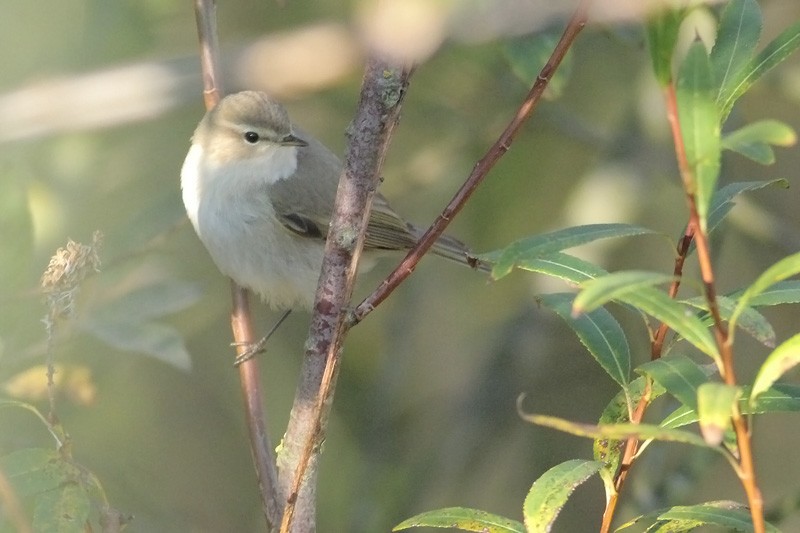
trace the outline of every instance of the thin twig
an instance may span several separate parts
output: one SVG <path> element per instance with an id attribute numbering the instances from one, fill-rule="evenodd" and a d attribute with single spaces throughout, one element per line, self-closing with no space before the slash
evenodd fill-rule
<path id="1" fill-rule="evenodd" d="M 278 503 L 278 476 L 271 443 L 266 431 L 266 418 L 262 405 L 262 389 L 258 362 L 255 357 L 238 366 L 252 457 L 258 480 L 262 504 L 262 508 L 269 530 L 280 522 L 281 507 Z M 219 74 L 218 43 L 216 24 L 216 5 L 214 0 L 195 0 L 195 10 L 200 47 L 200 56 L 204 87 L 203 94 L 206 108 L 211 109 L 219 102 L 222 92 Z M 245 353 L 255 338 L 250 311 L 247 291 L 232 282 L 232 297 L 231 326 L 237 350 L 237 357 Z"/>
<path id="2" fill-rule="evenodd" d="M 219 101 L 223 92 L 219 74 L 219 53 L 218 36 L 216 20 L 216 0 L 195 0 L 195 11 L 200 49 L 200 56 L 203 85 L 204 102 L 207 109 L 213 108 Z"/>
<path id="3" fill-rule="evenodd" d="M 362 86 L 358 109 L 348 133 L 349 137 L 344 166 L 327 240 L 323 265 L 297 390 L 287 430 L 278 460 L 282 496 L 285 503 L 281 532 L 314 530 L 316 463 L 324 435 L 338 371 L 342 345 L 347 329 L 345 317 L 353 286 L 357 263 L 360 256 L 373 195 L 379 181 L 380 171 L 408 84 L 412 69 L 373 57 L 368 60 Z"/>
<path id="4" fill-rule="evenodd" d="M 677 297 L 683 274 L 683 267 L 689 251 L 692 242 L 694 238 L 694 226 L 690 224 L 686 227 L 684 235 L 680 240 L 677 246 L 677 254 L 673 270 L 673 274 L 674 278 L 668 290 L 668 296 L 673 299 Z M 666 323 L 661 323 L 654 336 L 651 345 L 651 360 L 655 360 L 661 357 L 666 336 L 670 328 Z"/>
<path id="5" fill-rule="evenodd" d="M 278 498 L 278 477 L 273 447 L 266 429 L 266 414 L 263 409 L 262 400 L 262 388 L 260 379 L 259 362 L 257 357 L 252 357 L 238 365 L 240 381 L 249 436 L 252 460 L 256 471 L 262 503 L 262 507 L 267 523 L 271 527 L 280 523 L 281 511 Z M 256 336 L 253 330 L 248 299 L 249 293 L 231 281 L 232 298 L 231 327 L 237 343 L 237 357 L 247 352 Z"/>
<path id="6" fill-rule="evenodd" d="M 546 64 L 539 73 L 532 87 L 515 115 L 497 140 L 488 151 L 477 163 L 464 183 L 441 213 L 406 256 L 388 277 L 381 283 L 379 287 L 354 309 L 347 319 L 351 325 L 359 322 L 377 306 L 381 303 L 411 274 L 422 257 L 438 239 L 497 162 L 509 149 L 519 131 L 537 106 L 551 78 L 580 31 L 586 24 L 588 8 L 592 0 L 583 0 L 578 6 Z"/>

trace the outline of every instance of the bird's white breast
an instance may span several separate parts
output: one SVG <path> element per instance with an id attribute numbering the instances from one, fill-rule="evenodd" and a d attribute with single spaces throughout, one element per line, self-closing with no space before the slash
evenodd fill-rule
<path id="1" fill-rule="evenodd" d="M 260 157 L 220 164 L 206 158 L 200 145 L 195 144 L 190 148 L 181 171 L 182 194 L 187 213 L 198 235 L 222 273 L 230 277 L 240 285 L 251 289 L 275 308 L 311 307 L 322 260 L 323 247 L 320 242 L 297 237 L 284 228 L 277 218 L 269 198 L 269 186 L 279 179 L 290 179 L 297 166 L 296 148 L 281 147 Z"/>

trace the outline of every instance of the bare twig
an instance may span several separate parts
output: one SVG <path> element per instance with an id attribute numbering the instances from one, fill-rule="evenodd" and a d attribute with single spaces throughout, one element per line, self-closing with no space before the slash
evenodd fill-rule
<path id="1" fill-rule="evenodd" d="M 281 508 L 278 503 L 277 472 L 269 438 L 266 431 L 265 415 L 262 405 L 262 389 L 257 358 L 251 358 L 238 366 L 252 456 L 258 480 L 262 504 L 262 508 L 269 529 L 280 523 Z M 218 69 L 218 43 L 216 25 L 216 6 L 214 0 L 195 0 L 195 9 L 200 47 L 200 55 L 204 88 L 204 101 L 207 109 L 213 108 L 218 102 L 222 93 Z M 247 291 L 232 282 L 232 300 L 231 325 L 237 349 L 237 356 L 241 356 L 253 342 L 255 338 L 250 311 Z"/>
<path id="2" fill-rule="evenodd" d="M 251 454 L 256 471 L 262 502 L 262 508 L 269 526 L 273 527 L 280 523 L 281 510 L 278 498 L 278 476 L 272 444 L 266 430 L 266 416 L 262 404 L 262 390 L 258 358 L 253 357 L 241 363 L 238 367 L 251 448 Z M 248 292 L 231 281 L 232 298 L 231 327 L 237 343 L 237 355 L 245 354 L 255 338 L 249 309 Z"/>
<path id="3" fill-rule="evenodd" d="M 496 163 L 509 149 L 516 135 L 535 109 L 552 76 L 577 36 L 586 24 L 588 8 L 592 0 L 583 0 L 574 13 L 549 59 L 538 75 L 532 87 L 515 115 L 497 140 L 488 151 L 476 164 L 467 179 L 438 217 L 401 262 L 379 287 L 354 309 L 348 318 L 350 324 L 358 323 L 378 305 L 382 302 L 411 274 L 422 257 L 431 247 L 462 208 Z"/>
<path id="4" fill-rule="evenodd" d="M 207 109 L 213 108 L 218 102 L 223 91 L 220 80 L 219 71 L 219 53 L 218 36 L 216 20 L 216 0 L 195 0 L 195 12 L 200 48 L 201 69 L 203 78 L 204 102 Z"/>
<path id="5" fill-rule="evenodd" d="M 368 60 L 362 86 L 358 110 L 348 133 L 349 139 L 344 166 L 328 236 L 320 281 L 317 291 L 301 373 L 287 431 L 278 458 L 281 494 L 285 503 L 281 532 L 305 532 L 314 530 L 316 464 L 333 396 L 343 340 L 348 328 L 345 322 L 346 307 L 351 297 L 357 262 L 360 256 L 373 195 L 379 180 L 379 174 L 392 132 L 396 124 L 411 72 L 410 68 L 372 57 Z"/>

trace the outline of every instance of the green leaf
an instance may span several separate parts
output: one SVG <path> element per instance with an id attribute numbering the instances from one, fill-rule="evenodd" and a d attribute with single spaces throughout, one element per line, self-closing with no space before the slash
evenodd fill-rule
<path id="1" fill-rule="evenodd" d="M 657 522 L 646 529 L 647 533 L 684 533 L 706 524 L 719 525 L 739 531 L 753 531 L 749 513 L 746 506 L 736 502 L 728 501 L 712 501 L 701 504 L 690 506 L 679 506 L 653 511 L 630 520 L 618 527 L 615 531 L 621 531 L 638 523 Z M 766 524 L 766 531 L 773 533 L 779 531 L 769 524 Z"/>
<path id="2" fill-rule="evenodd" d="M 698 40 L 692 44 L 679 70 L 677 86 L 677 103 L 680 127 L 687 163 L 691 170 L 691 176 L 686 176 L 689 180 L 684 185 L 688 193 L 695 195 L 697 208 L 703 232 L 707 227 L 707 219 L 711 201 L 719 174 L 721 153 L 720 136 L 720 117 L 715 101 L 714 82 L 710 63 L 704 44 Z"/>
<path id="3" fill-rule="evenodd" d="M 740 97 L 763 75 L 784 60 L 800 46 L 800 22 L 796 22 L 780 34 L 771 42 L 744 68 L 744 72 L 739 76 L 740 80 L 736 84 L 729 86 L 726 90 L 721 92 L 717 100 L 720 111 L 720 117 L 723 122 L 729 114 L 736 100 Z"/>
<path id="4" fill-rule="evenodd" d="M 417 527 L 457 528 L 465 531 L 495 533 L 526 533 L 525 526 L 519 522 L 478 510 L 458 507 L 451 507 L 422 513 L 406 520 L 394 527 L 392 531 L 397 531 Z"/>
<path id="5" fill-rule="evenodd" d="M 743 414 L 756 414 L 778 412 L 787 412 L 800 411 L 800 386 L 786 383 L 777 383 L 765 391 L 758 394 L 753 402 L 750 401 L 749 392 L 745 389 L 747 396 L 743 397 L 740 403 L 740 409 Z"/>
<path id="6" fill-rule="evenodd" d="M 701 432 L 706 442 L 713 447 L 722 444 L 725 433 L 731 426 L 731 418 L 737 410 L 738 401 L 742 393 L 741 388 L 717 382 L 709 382 L 699 386 L 697 393 L 697 411 Z"/>
<path id="7" fill-rule="evenodd" d="M 14 487 L 16 492 L 21 496 L 37 495 L 55 489 L 63 484 L 75 481 L 80 475 L 80 470 L 69 462 L 64 460 L 57 451 L 38 448 L 27 448 L 12 452 L 0 459 L 0 468 Z"/>
<path id="8" fill-rule="evenodd" d="M 753 307 L 761 307 L 787 304 L 800 303 L 800 281 L 794 280 L 788 280 L 775 283 L 761 293 L 750 298 L 749 305 Z M 729 298 L 736 299 L 736 295 L 729 295 Z M 737 294 L 741 295 L 741 291 Z"/>
<path id="9" fill-rule="evenodd" d="M 751 307 L 747 307 L 741 313 L 738 321 L 736 325 L 741 329 L 748 333 L 767 347 L 774 348 L 776 339 L 775 332 L 768 320 L 760 313 Z M 726 296 L 717 296 L 717 304 L 720 315 L 723 320 L 729 320 L 733 313 L 736 306 L 736 301 Z M 687 300 L 683 300 L 684 303 L 705 311 L 701 317 L 704 323 L 709 325 L 713 324 L 713 319 L 708 309 L 708 305 L 705 297 L 697 297 Z"/>
<path id="10" fill-rule="evenodd" d="M 769 389 L 781 376 L 800 362 L 800 334 L 797 334 L 778 346 L 767 358 L 759 370 L 753 385 L 750 401 L 754 402 L 760 394 Z"/>
<path id="11" fill-rule="evenodd" d="M 685 529 L 660 530 L 663 531 L 683 531 L 706 524 L 715 525 L 740 531 L 753 531 L 750 512 L 746 506 L 735 502 L 709 502 L 709 503 L 687 506 L 675 506 L 659 515 L 657 520 L 681 524 Z M 779 533 L 779 530 L 769 524 L 766 524 L 766 531 L 773 533 Z"/>
<path id="12" fill-rule="evenodd" d="M 557 31 L 546 31 L 511 39 L 504 45 L 504 53 L 511 67 L 513 73 L 528 87 L 536 80 L 538 75 L 549 59 L 552 52 L 561 37 L 561 30 Z M 553 74 L 545 91 L 545 97 L 550 98 L 556 98 L 561 95 L 571 74 L 572 66 L 572 55 L 569 51 L 564 57 L 559 67 Z"/>
<path id="13" fill-rule="evenodd" d="M 633 293 L 629 293 L 619 297 L 619 300 L 637 308 L 666 324 L 686 340 L 711 357 L 719 363 L 719 354 L 714 340 L 706 327 L 701 320 L 691 313 L 687 313 L 684 305 L 671 299 L 661 291 L 650 288 L 645 288 Z"/>
<path id="14" fill-rule="evenodd" d="M 715 43 L 710 55 L 713 72 L 719 88 L 719 97 L 730 92 L 741 80 L 746 73 L 746 68 L 752 59 L 761 34 L 762 22 L 760 7 L 755 0 L 731 0 L 723 10 L 719 24 Z"/>
<path id="15" fill-rule="evenodd" d="M 607 271 L 589 262 L 571 255 L 559 252 L 527 260 L 521 260 L 516 265 L 517 268 L 540 273 L 575 284 L 576 284 L 608 274 Z"/>
<path id="16" fill-rule="evenodd" d="M 730 334 L 731 335 L 730 342 L 733 342 L 734 327 L 737 322 L 739 317 L 749 305 L 750 300 L 765 291 L 774 284 L 799 273 L 800 273 L 800 253 L 796 253 L 781 260 L 770 267 L 758 277 L 754 283 L 749 286 L 738 300 L 736 307 L 729 321 L 731 329 Z"/>
<path id="17" fill-rule="evenodd" d="M 663 8 L 656 11 L 648 20 L 646 24 L 646 31 L 653 70 L 656 78 L 660 86 L 665 87 L 672 81 L 672 59 L 681 23 L 687 11 L 680 9 Z"/>
<path id="18" fill-rule="evenodd" d="M 783 179 L 777 179 L 768 181 L 740 182 L 731 183 L 722 187 L 715 192 L 709 210 L 707 225 L 710 234 L 722 221 L 735 204 L 733 200 L 736 196 L 742 193 L 761 189 L 773 185 L 779 186 L 783 188 L 788 188 L 789 184 L 787 180 Z M 694 250 L 694 242 L 691 249 Z"/>
<path id="19" fill-rule="evenodd" d="M 795 131 L 789 126 L 784 123 L 774 120 L 763 120 L 745 126 L 722 137 L 722 147 L 729 150 L 734 151 L 759 163 L 766 165 L 774 163 L 775 159 L 774 153 L 770 145 L 783 146 L 789 146 L 795 143 L 797 139 Z"/>
<path id="20" fill-rule="evenodd" d="M 596 240 L 617 237 L 622 237 L 656 233 L 649 229 L 638 226 L 626 224 L 595 224 L 568 228 L 522 239 L 513 243 L 504 249 L 479 256 L 480 259 L 490 259 L 495 263 L 492 272 L 493 279 L 499 279 L 507 275 L 519 264 L 541 258 L 563 250 L 592 242 Z"/>
<path id="21" fill-rule="evenodd" d="M 708 382 L 708 378 L 703 369 L 688 357 L 681 355 L 672 354 L 643 364 L 636 369 L 636 373 L 644 373 L 648 375 L 655 381 L 665 388 L 667 392 L 676 398 L 680 402 L 693 410 L 697 410 L 697 391 L 700 386 Z"/>
<path id="22" fill-rule="evenodd" d="M 738 402 L 738 408 L 742 414 L 747 415 L 780 412 L 795 412 L 800 411 L 800 386 L 788 384 L 778 384 L 758 395 L 753 405 L 750 401 L 750 388 L 742 387 L 742 395 Z M 667 416 L 661 423 L 661 427 L 674 428 L 681 427 L 698 421 L 697 412 L 686 406 L 681 406 Z"/>
<path id="23" fill-rule="evenodd" d="M 630 422 L 629 414 L 639 402 L 645 391 L 645 386 L 648 380 L 644 377 L 638 377 L 629 383 L 627 390 L 620 390 L 606 406 L 598 420 L 598 425 L 604 425 Z M 593 442 L 593 456 L 595 460 L 603 462 L 605 466 L 601 474 L 605 481 L 606 477 L 613 477 L 619 467 L 624 441 L 615 439 L 599 438 Z M 648 404 L 665 393 L 666 391 L 658 382 L 651 382 Z"/>
<path id="24" fill-rule="evenodd" d="M 572 311 L 574 315 L 592 311 L 612 300 L 617 299 L 631 292 L 639 291 L 643 288 L 674 281 L 674 276 L 650 271 L 623 271 L 606 275 L 583 283 L 580 292 L 575 299 Z"/>
<path id="25" fill-rule="evenodd" d="M 548 470 L 534 483 L 525 499 L 523 511 L 526 530 L 530 532 L 545 532 L 550 531 L 555 520 L 572 493 L 576 488 L 601 469 L 603 464 L 597 461 L 577 460 L 569 460 Z"/>
<path id="26" fill-rule="evenodd" d="M 90 498 L 84 489 L 76 483 L 69 483 L 57 489 L 44 493 L 37 498 L 34 512 L 33 525 L 34 530 L 42 532 L 75 533 L 85 533 L 91 506 Z"/>
<path id="27" fill-rule="evenodd" d="M 694 433 L 647 424 L 621 424 L 597 425 L 577 423 L 551 416 L 521 413 L 522 417 L 529 422 L 578 436 L 595 439 L 605 438 L 619 440 L 623 440 L 634 437 L 640 440 L 652 440 L 676 442 L 684 443 L 717 450 L 715 447 L 709 447 L 703 439 Z"/>
<path id="28" fill-rule="evenodd" d="M 630 374 L 630 351 L 627 339 L 621 327 L 614 317 L 606 310 L 601 308 L 577 317 L 573 316 L 571 312 L 573 304 L 574 295 L 570 293 L 558 293 L 540 296 L 539 300 L 546 306 L 558 314 L 575 331 L 581 342 L 595 359 L 614 381 L 624 388 L 628 385 Z"/>

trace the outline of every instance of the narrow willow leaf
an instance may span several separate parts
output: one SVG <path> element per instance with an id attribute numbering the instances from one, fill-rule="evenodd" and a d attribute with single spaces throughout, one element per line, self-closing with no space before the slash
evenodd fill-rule
<path id="1" fill-rule="evenodd" d="M 573 330 L 577 335 L 581 342 L 610 377 L 622 387 L 626 389 L 630 376 L 630 350 L 624 331 L 611 313 L 601 308 L 574 318 L 571 312 L 573 305 L 574 294 L 568 293 L 556 293 L 538 297 L 542 304 L 556 312 Z"/>
<path id="2" fill-rule="evenodd" d="M 759 370 L 754 382 L 750 400 L 753 402 L 757 399 L 759 395 L 771 387 L 781 376 L 800 362 L 800 334 L 797 334 L 780 345 L 769 355 Z"/>
<path id="3" fill-rule="evenodd" d="M 767 319 L 760 313 L 751 307 L 747 307 L 740 314 L 736 325 L 741 329 L 766 346 L 771 348 L 775 348 L 776 336 L 775 331 Z M 717 304 L 720 315 L 723 320 L 729 320 L 735 309 L 736 305 L 736 301 L 726 296 L 717 296 Z M 703 322 L 709 326 L 713 324 L 713 318 L 708 310 L 708 306 L 705 297 L 698 297 L 687 300 L 683 300 L 684 303 L 705 311 L 700 318 Z"/>
<path id="4" fill-rule="evenodd" d="M 618 300 L 637 308 L 666 324 L 683 338 L 718 362 L 720 357 L 714 340 L 705 325 L 692 313 L 687 313 L 687 308 L 682 304 L 671 299 L 664 293 L 658 290 L 650 288 L 645 288 L 633 293 L 629 293 L 622 296 Z"/>
<path id="5" fill-rule="evenodd" d="M 740 403 L 740 410 L 745 414 L 756 414 L 776 412 L 791 412 L 800 411 L 800 385 L 784 383 L 777 383 L 769 389 L 758 394 L 752 403 L 748 396 L 743 397 Z"/>
<path id="6" fill-rule="evenodd" d="M 44 493 L 37 498 L 34 511 L 33 526 L 34 531 L 66 533 L 83 533 L 87 532 L 87 526 L 91 505 L 90 498 L 81 485 L 73 483 L 68 483 L 58 489 Z"/>
<path id="7" fill-rule="evenodd" d="M 606 406 L 598 420 L 598 425 L 604 425 L 630 422 L 629 414 L 639 402 L 645 392 L 645 387 L 648 380 L 643 377 L 639 377 L 630 382 L 628 389 L 619 391 Z M 593 458 L 605 464 L 600 476 L 607 472 L 612 478 L 616 473 L 620 464 L 624 441 L 605 438 L 595 439 L 593 446 Z M 651 385 L 647 403 L 648 404 L 665 393 L 666 389 L 656 382 L 651 381 Z"/>
<path id="8" fill-rule="evenodd" d="M 713 447 L 722 443 L 725 433 L 731 426 L 731 418 L 737 411 L 737 405 L 742 393 L 741 388 L 717 382 L 711 382 L 700 385 L 697 392 L 697 409 L 701 433 L 706 442 Z"/>
<path id="9" fill-rule="evenodd" d="M 458 507 L 440 509 L 419 514 L 402 522 L 394 527 L 392 531 L 398 531 L 415 527 L 457 528 L 466 531 L 492 533 L 526 533 L 525 526 L 519 522 L 478 510 Z"/>
<path id="10" fill-rule="evenodd" d="M 718 102 L 721 121 L 725 120 L 729 114 L 736 100 L 740 97 L 760 78 L 767 72 L 782 62 L 800 46 L 800 22 L 796 22 L 780 34 L 771 42 L 746 66 L 739 82 L 731 86 L 719 95 Z"/>
<path id="11" fill-rule="evenodd" d="M 547 275 L 565 281 L 569 283 L 576 284 L 608 274 L 608 272 L 592 263 L 568 254 L 558 252 L 529 260 L 522 260 L 517 263 L 517 268 Z"/>
<path id="12" fill-rule="evenodd" d="M 773 120 L 764 120 L 750 124 L 725 135 L 722 139 L 722 147 L 741 154 L 759 163 L 766 165 L 774 163 L 775 159 L 771 145 L 782 146 L 791 146 L 796 142 L 797 138 L 795 131 L 789 126 L 779 121 Z"/>
<path id="13" fill-rule="evenodd" d="M 507 275 L 521 262 L 530 261 L 557 252 L 602 239 L 631 236 L 656 233 L 652 230 L 630 224 L 594 224 L 590 225 L 572 227 L 522 239 L 513 243 L 504 249 L 480 256 L 478 258 L 490 260 L 494 263 L 492 274 L 493 279 L 499 279 Z"/>
<path id="14" fill-rule="evenodd" d="M 735 502 L 708 502 L 710 503 L 687 506 L 675 506 L 657 516 L 660 521 L 685 523 L 689 528 L 697 527 L 701 525 L 715 525 L 740 531 L 752 531 L 753 527 L 750 513 L 747 507 Z M 779 533 L 779 530 L 770 524 L 766 524 L 766 531 L 772 533 Z M 689 529 L 681 529 L 686 532 Z"/>
<path id="15" fill-rule="evenodd" d="M 703 369 L 688 357 L 681 355 L 672 354 L 643 364 L 636 368 L 636 373 L 645 373 L 662 386 L 680 402 L 693 410 L 697 410 L 697 391 L 700 386 L 708 382 L 708 378 Z"/>
<path id="16" fill-rule="evenodd" d="M 534 483 L 525 499 L 523 510 L 525 527 L 528 532 L 545 532 L 550 531 L 553 524 L 561 510 L 575 489 L 603 467 L 602 463 L 594 461 L 580 460 L 570 460 L 551 468 L 538 479 Z"/>
<path id="17" fill-rule="evenodd" d="M 770 267 L 757 278 L 756 281 L 747 288 L 737 302 L 737 305 L 729 321 L 731 328 L 731 335 L 733 335 L 733 329 L 736 324 L 739 316 L 749 305 L 750 300 L 762 293 L 775 283 L 782 281 L 796 274 L 800 273 L 800 253 L 796 253 L 781 260 Z"/>
<path id="18" fill-rule="evenodd" d="M 731 183 L 722 187 L 715 192 L 709 210 L 707 224 L 707 231 L 710 233 L 719 225 L 735 204 L 732 200 L 741 193 L 753 191 L 774 185 L 784 188 L 788 188 L 789 184 L 787 180 L 783 179 L 777 179 L 768 181 L 740 182 Z M 690 250 L 694 251 L 694 242 Z"/>
<path id="19" fill-rule="evenodd" d="M 719 89 L 719 95 L 726 94 L 739 83 L 746 73 L 746 68 L 752 59 L 761 34 L 762 24 L 761 9 L 755 0 L 731 0 L 722 11 L 715 43 L 710 55 L 713 72 Z"/>
<path id="20" fill-rule="evenodd" d="M 604 438 L 622 440 L 634 437 L 640 440 L 653 440 L 685 443 L 706 448 L 717 449 L 708 446 L 702 438 L 694 433 L 647 424 L 620 424 L 598 425 L 576 423 L 555 417 L 543 415 L 527 414 L 521 413 L 522 417 L 529 422 L 582 437 L 595 439 Z"/>
<path id="21" fill-rule="evenodd" d="M 750 401 L 750 388 L 742 387 L 742 396 L 738 402 L 738 408 L 742 414 L 746 415 L 781 412 L 795 412 L 800 411 L 800 386 L 781 383 L 772 387 L 757 396 L 753 405 Z M 667 416 L 659 425 L 669 428 L 678 428 L 698 421 L 698 413 L 686 406 L 681 406 Z"/>
<path id="22" fill-rule="evenodd" d="M 651 271 L 620 271 L 582 283 L 582 289 L 575 299 L 572 312 L 574 316 L 581 313 L 593 311 L 611 300 L 617 299 L 628 293 L 638 291 L 644 288 L 674 281 L 674 276 Z"/>
<path id="23" fill-rule="evenodd" d="M 750 306 L 755 307 L 761 307 L 788 304 L 800 303 L 800 281 L 794 280 L 777 282 L 761 293 L 750 298 Z M 729 298 L 735 299 L 741 295 L 741 291 L 736 295 L 729 295 Z"/>
<path id="24" fill-rule="evenodd" d="M 727 501 L 712 501 L 692 506 L 678 506 L 670 508 L 657 510 L 634 518 L 619 526 L 615 531 L 619 532 L 634 525 L 649 523 L 655 521 L 657 522 L 646 529 L 647 533 L 684 533 L 706 524 L 716 524 L 710 516 L 720 510 L 724 511 L 741 511 L 742 515 L 736 516 L 733 523 L 741 524 L 740 519 L 750 522 L 746 506 L 737 502 Z M 752 531 L 752 525 L 748 524 L 742 529 L 735 527 L 735 531 Z M 767 524 L 767 532 L 776 532 L 773 526 Z M 693 507 L 696 514 L 690 515 Z"/>
<path id="25" fill-rule="evenodd" d="M 672 81 L 672 59 L 679 32 L 680 26 L 686 11 L 682 9 L 672 9 L 665 7 L 654 12 L 646 24 L 646 31 L 652 64 L 654 74 L 658 82 L 662 87 L 666 87 Z"/>
<path id="26" fill-rule="evenodd" d="M 715 102 L 714 82 L 709 59 L 704 45 L 699 40 L 692 44 L 679 70 L 677 89 L 677 100 L 680 128 L 687 162 L 691 170 L 693 180 L 684 184 L 688 193 L 695 195 L 697 208 L 703 232 L 707 227 L 707 219 L 711 201 L 719 174 L 721 153 L 719 112 Z"/>

